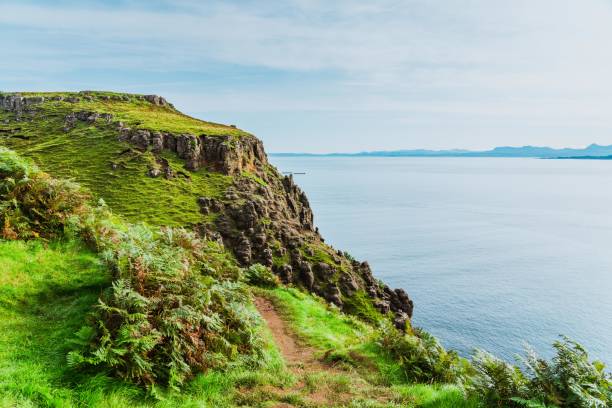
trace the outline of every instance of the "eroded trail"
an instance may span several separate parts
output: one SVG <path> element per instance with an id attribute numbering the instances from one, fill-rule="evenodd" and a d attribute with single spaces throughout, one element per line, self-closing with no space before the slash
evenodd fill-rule
<path id="1" fill-rule="evenodd" d="M 332 367 L 324 364 L 315 357 L 315 350 L 303 344 L 288 327 L 271 302 L 263 297 L 255 297 L 255 303 L 256 307 L 261 315 L 265 320 L 271 332 L 276 343 L 288 366 L 293 370 L 309 370 L 313 371 L 328 370 L 336 370 Z"/>
<path id="2" fill-rule="evenodd" d="M 296 382 L 289 388 L 268 388 L 276 397 L 277 403 L 273 408 L 302 407 L 346 407 L 350 402 L 367 401 L 372 406 L 397 406 L 386 404 L 397 397 L 387 387 L 370 384 L 355 371 L 346 366 L 335 366 L 321 361 L 317 356 L 316 350 L 303 343 L 291 329 L 270 300 L 262 297 L 255 297 L 255 305 L 271 331 L 273 338 L 285 361 L 287 366 L 296 378 Z"/>

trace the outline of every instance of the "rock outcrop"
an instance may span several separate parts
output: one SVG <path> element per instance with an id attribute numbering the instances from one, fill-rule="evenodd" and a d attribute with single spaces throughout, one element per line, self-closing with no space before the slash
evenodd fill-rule
<path id="1" fill-rule="evenodd" d="M 19 94 L 0 94 L 0 108 L 17 113 L 21 113 L 29 109 L 33 105 L 41 103 L 45 101 L 45 97 L 24 97 Z"/>
<path id="2" fill-rule="evenodd" d="M 178 134 L 140 129 L 133 129 L 120 125 L 119 130 L 119 139 L 129 143 L 143 150 L 150 150 L 156 153 L 166 150 L 174 152 L 186 162 L 186 168 L 193 171 L 204 168 L 230 175 L 238 175 L 244 171 L 255 172 L 259 167 L 268 165 L 262 142 L 253 136 L 234 137 L 233 136 Z"/>
<path id="3" fill-rule="evenodd" d="M 413 313 L 413 303 L 403 289 L 392 289 L 375 279 L 367 262 L 359 262 L 325 244 L 314 224 L 313 214 L 306 196 L 290 176 L 283 176 L 268 162 L 262 142 L 252 135 L 234 135 L 178 134 L 128 126 L 118 121 L 109 113 L 77 109 L 64 117 L 64 131 L 70 131 L 79 121 L 96 126 L 107 126 L 116 130 L 118 140 L 130 144 L 133 149 L 152 152 L 158 165 L 149 169 L 147 177 L 174 177 L 168 162 L 159 154 L 165 151 L 173 152 L 184 161 L 187 170 L 195 171 L 205 169 L 231 176 L 234 181 L 223 197 L 194 197 L 198 202 L 203 220 L 196 230 L 211 239 L 220 241 L 233 252 L 239 263 L 245 266 L 255 263 L 267 264 L 285 283 L 300 286 L 317 294 L 341 308 L 354 308 L 356 297 L 365 298 L 382 314 L 392 313 L 395 324 L 399 327 L 405 327 Z M 49 100 L 71 103 L 96 98 L 105 101 L 143 100 L 161 108 L 174 109 L 165 99 L 156 95 L 136 96 L 94 94 L 85 91 L 68 97 L 53 97 Z M 47 99 L 38 96 L 26 97 L 16 94 L 0 94 L 0 107 L 21 115 Z"/>

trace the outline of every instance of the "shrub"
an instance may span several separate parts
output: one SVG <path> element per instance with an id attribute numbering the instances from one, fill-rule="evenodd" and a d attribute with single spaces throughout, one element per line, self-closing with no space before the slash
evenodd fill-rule
<path id="1" fill-rule="evenodd" d="M 3 194 L 12 188 L 12 185 L 21 180 L 27 180 L 31 174 L 40 172 L 36 166 L 27 160 L 24 159 L 19 156 L 13 151 L 0 146 L 0 194 Z"/>
<path id="2" fill-rule="evenodd" d="M 518 368 L 482 350 L 476 350 L 472 360 L 475 373 L 468 388 L 472 393 L 478 395 L 480 400 L 487 406 L 494 407 L 502 407 L 513 406 L 511 399 L 514 397 L 523 397 L 527 395 L 527 380 Z"/>
<path id="3" fill-rule="evenodd" d="M 591 362 L 585 349 L 580 344 L 564 336 L 560 341 L 556 341 L 553 345 L 557 353 L 550 362 L 538 357 L 534 351 L 527 347 L 526 357 L 522 359 L 525 366 L 529 380 L 529 396 L 533 399 L 564 407 L 609 407 L 612 403 L 612 377 L 605 372 L 605 365 L 599 361 Z"/>
<path id="4" fill-rule="evenodd" d="M 388 351 L 400 364 L 407 379 L 414 382 L 431 383 L 437 382 L 462 384 L 469 372 L 469 364 L 466 360 L 459 357 L 456 352 L 445 350 L 433 336 L 426 332 L 419 329 L 414 329 L 414 335 L 403 333 L 388 323 L 384 323 L 381 329 L 382 333 L 379 342 L 382 348 Z"/>
<path id="5" fill-rule="evenodd" d="M 27 239 L 41 236 L 50 238 L 61 236 L 70 225 L 78 221 L 79 216 L 88 211 L 88 203 L 91 196 L 78 185 L 70 181 L 53 179 L 48 175 L 38 170 L 36 166 L 21 158 L 11 151 L 0 147 L 0 225 L 2 229 L 2 239 Z"/>
<path id="6" fill-rule="evenodd" d="M 177 388 L 195 372 L 222 366 L 241 355 L 255 354 L 260 350 L 256 332 L 258 325 L 257 315 L 245 306 L 248 302 L 247 294 L 240 283 L 232 281 L 220 282 L 211 275 L 217 274 L 202 262 L 204 243 L 182 229 L 167 229 L 159 233 L 139 224 L 104 236 L 97 243 L 103 250 L 104 258 L 115 274 L 117 279 L 103 295 L 90 318 L 89 324 L 78 333 L 76 341 L 80 348 L 68 354 L 71 366 L 108 366 L 119 376 L 151 387 L 157 383 Z"/>
<path id="7" fill-rule="evenodd" d="M 161 228 L 161 233 L 160 237 L 165 244 L 171 247 L 177 247 L 182 249 L 184 256 L 189 256 L 192 264 L 200 273 L 209 276 L 222 280 L 232 280 L 236 281 L 242 278 L 242 270 L 237 265 L 234 257 L 221 245 L 212 241 L 205 241 L 198 238 L 195 232 L 187 230 L 183 228 Z"/>
<path id="8" fill-rule="evenodd" d="M 526 356 L 521 359 L 525 368 L 524 372 L 518 368 L 480 351 L 476 352 L 473 361 L 476 372 L 468 391 L 482 397 L 488 406 L 519 407 L 547 407 L 590 408 L 609 407 L 612 401 L 612 379 L 605 371 L 605 365 L 600 362 L 590 362 L 586 351 L 581 345 L 563 336 L 562 341 L 556 341 L 553 346 L 557 353 L 550 362 L 539 357 L 527 346 Z"/>
<path id="9" fill-rule="evenodd" d="M 268 288 L 274 288 L 279 286 L 280 282 L 279 278 L 268 268 L 260 264 L 254 264 L 249 267 L 245 272 L 245 276 L 246 280 L 249 284 L 261 287 Z"/>

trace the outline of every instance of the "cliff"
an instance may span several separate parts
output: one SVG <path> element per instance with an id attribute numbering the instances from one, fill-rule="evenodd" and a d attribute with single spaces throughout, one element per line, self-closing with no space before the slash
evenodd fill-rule
<path id="1" fill-rule="evenodd" d="M 114 210 L 134 220 L 160 224 L 189 225 L 205 238 L 218 241 L 233 252 L 238 262 L 243 266 L 258 263 L 268 266 L 286 283 L 307 289 L 348 312 L 373 321 L 381 314 L 392 314 L 396 325 L 404 328 L 412 315 L 413 303 L 402 289 L 392 289 L 375 279 L 367 262 L 358 262 L 347 254 L 326 244 L 316 228 L 308 199 L 290 176 L 282 176 L 268 161 L 262 142 L 254 136 L 237 128 L 198 120 L 182 114 L 163 98 L 155 95 L 135 95 L 84 91 L 76 93 L 46 93 L 0 94 L 0 143 L 36 160 L 43 169 L 54 175 L 73 178 L 107 201 Z"/>
<path id="2" fill-rule="evenodd" d="M 42 94 L 0 94 L 0 368 L 0 401 L 11 406 L 273 406 L 364 406 L 467 407 L 516 406 L 515 401 L 542 407 L 544 402 L 575 401 L 575 407 L 610 406 L 610 376 L 602 362 L 592 361 L 583 346 L 565 337 L 553 344 L 557 355 L 548 362 L 529 350 L 524 362 L 535 370 L 525 371 L 478 349 L 471 362 L 446 349 L 432 336 L 421 329 L 397 330 L 390 323 L 406 329 L 413 304 L 402 290 L 392 290 L 374 279 L 368 265 L 326 245 L 316 229 L 308 200 L 290 177 L 283 177 L 268 162 L 260 140 L 242 130 L 184 116 L 161 97 L 94 92 Z M 58 177 L 52 177 L 23 156 L 27 156 Z M 343 314 L 333 304 L 358 317 Z M 108 206 L 93 199 L 106 199 Z"/>

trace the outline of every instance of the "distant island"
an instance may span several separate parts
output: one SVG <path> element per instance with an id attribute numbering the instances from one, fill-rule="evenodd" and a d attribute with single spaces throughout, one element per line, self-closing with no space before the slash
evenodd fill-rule
<path id="1" fill-rule="evenodd" d="M 484 151 L 475 151 L 455 149 L 449 150 L 434 150 L 420 149 L 410 150 L 376 151 L 349 153 L 270 153 L 269 156 L 284 157 L 497 157 L 510 158 L 514 157 L 527 158 L 568 159 L 583 159 L 612 160 L 612 145 L 604 146 L 596 144 L 592 144 L 584 148 L 563 148 L 557 149 L 549 147 L 527 146 L 518 147 L 506 146 Z"/>
<path id="2" fill-rule="evenodd" d="M 600 156 L 594 156 L 590 155 L 592 156 L 578 156 L 558 157 L 553 158 L 556 159 L 565 159 L 584 160 L 612 160 L 612 155 Z"/>

